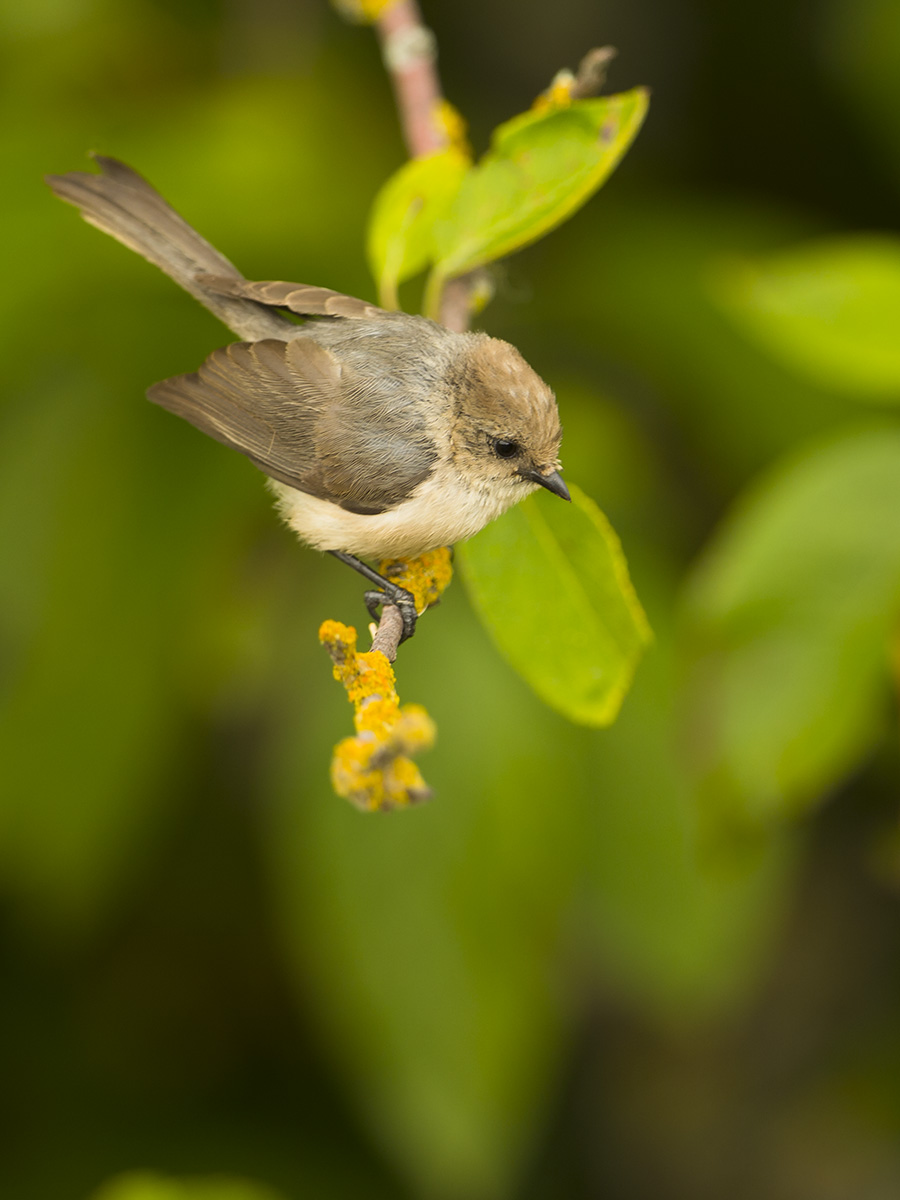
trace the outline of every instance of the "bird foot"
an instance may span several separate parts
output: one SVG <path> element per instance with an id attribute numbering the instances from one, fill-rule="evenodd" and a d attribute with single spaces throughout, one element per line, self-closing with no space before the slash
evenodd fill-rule
<path id="1" fill-rule="evenodd" d="M 378 620 L 378 610 L 385 605 L 395 605 L 399 611 L 403 625 L 403 631 L 400 640 L 401 644 L 413 636 L 418 618 L 413 595 L 405 589 L 386 581 L 383 590 L 371 590 L 365 592 L 364 597 L 368 612 L 373 619 Z"/>

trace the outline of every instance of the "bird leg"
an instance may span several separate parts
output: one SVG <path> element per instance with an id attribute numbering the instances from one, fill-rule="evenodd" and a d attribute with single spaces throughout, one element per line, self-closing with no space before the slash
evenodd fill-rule
<path id="1" fill-rule="evenodd" d="M 416 627 L 417 615 L 415 600 L 412 593 L 389 580 L 359 559 L 346 552 L 332 550 L 328 552 L 356 571 L 380 589 L 367 591 L 364 595 L 366 606 L 373 619 L 377 619 L 379 607 L 386 603 L 398 607 L 403 623 L 402 642 L 413 636 Z"/>

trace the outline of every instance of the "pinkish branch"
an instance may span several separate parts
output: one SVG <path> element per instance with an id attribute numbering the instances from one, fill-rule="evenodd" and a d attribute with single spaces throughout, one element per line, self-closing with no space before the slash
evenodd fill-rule
<path id="1" fill-rule="evenodd" d="M 411 156 L 417 158 L 446 147 L 449 139 L 439 120 L 442 96 L 436 64 L 437 50 L 434 34 L 424 25 L 417 0 L 393 0 L 377 19 L 376 24 L 384 62 L 392 82 L 405 138 Z"/>

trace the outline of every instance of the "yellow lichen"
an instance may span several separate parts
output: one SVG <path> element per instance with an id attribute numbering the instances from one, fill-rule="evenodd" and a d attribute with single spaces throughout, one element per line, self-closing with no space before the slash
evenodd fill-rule
<path id="1" fill-rule="evenodd" d="M 452 555 L 449 547 L 441 547 L 424 554 L 415 559 L 388 559 L 381 562 L 378 569 L 380 574 L 412 593 L 418 614 L 424 612 L 427 607 L 436 603 L 452 579 Z"/>
<path id="2" fill-rule="evenodd" d="M 433 746 L 436 730 L 432 720 L 423 706 L 411 704 L 400 707 L 392 665 L 381 651 L 358 652 L 356 629 L 328 619 L 320 626 L 319 637 L 332 657 L 334 678 L 343 685 L 354 708 L 355 737 L 344 738 L 335 748 L 330 775 L 336 792 L 364 811 L 384 811 L 421 802 L 431 795 L 412 756 Z M 412 593 L 418 613 L 437 602 L 452 578 L 452 558 L 450 549 L 445 547 L 427 553 L 414 560 L 398 559 L 382 561 L 379 573 Z"/>
<path id="3" fill-rule="evenodd" d="M 546 112 L 569 107 L 573 102 L 572 91 L 576 80 L 574 74 L 568 70 L 561 70 L 555 76 L 548 89 L 539 95 L 532 106 L 533 111 Z"/>
<path id="4" fill-rule="evenodd" d="M 334 7 L 346 18 L 352 21 L 364 23 L 374 23 L 395 0 L 332 0 Z"/>
<path id="5" fill-rule="evenodd" d="M 441 98 L 433 111 L 432 118 L 435 126 L 441 135 L 446 138 L 449 145 L 460 151 L 467 161 L 471 160 L 472 152 L 467 136 L 467 123 L 459 111 L 447 99 Z"/>
<path id="6" fill-rule="evenodd" d="M 334 752 L 331 770 L 332 783 L 336 792 L 364 811 L 385 811 L 427 800 L 430 793 L 419 770 L 409 756 L 433 746 L 436 728 L 425 709 L 417 705 L 399 706 L 393 670 L 385 655 L 378 651 L 360 653 L 356 651 L 357 635 L 355 629 L 329 619 L 320 626 L 319 637 L 332 656 L 334 677 L 344 686 L 355 709 L 354 722 L 357 734 L 340 741 Z"/>

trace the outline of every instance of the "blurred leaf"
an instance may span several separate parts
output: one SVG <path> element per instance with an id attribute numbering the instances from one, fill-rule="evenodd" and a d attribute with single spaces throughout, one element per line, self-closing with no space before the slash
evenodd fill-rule
<path id="1" fill-rule="evenodd" d="M 565 939 L 566 914 L 583 868 L 583 748 L 592 735 L 549 713 L 494 654 L 471 613 L 451 587 L 414 655 L 400 656 L 397 681 L 403 698 L 424 702 L 439 725 L 439 746 L 424 766 L 436 799 L 413 811 L 365 818 L 329 793 L 325 746 L 343 733 L 349 717 L 322 651 L 310 636 L 284 659 L 283 723 L 273 761 L 269 848 L 275 870 L 286 951 L 296 967 L 298 989 L 317 1022 L 321 1042 L 378 1142 L 416 1185 L 414 1194 L 468 1200 L 504 1196 L 514 1175 L 528 1163 L 565 1048 L 566 999 L 556 963 Z"/>
<path id="2" fill-rule="evenodd" d="M 583 347 L 591 347 L 583 361 L 600 387 L 613 388 L 625 405 L 652 415 L 660 457 L 669 470 L 662 481 L 670 496 L 657 517 L 666 523 L 681 506 L 697 515 L 711 502 L 718 511 L 750 477 L 802 441 L 847 423 L 847 399 L 788 373 L 742 334 L 711 298 L 710 263 L 738 254 L 748 257 L 766 253 L 773 244 L 791 244 L 809 235 L 809 226 L 776 210 L 760 211 L 740 201 L 726 202 L 684 197 L 673 190 L 654 189 L 654 194 L 624 196 L 617 186 L 603 200 L 603 219 L 572 222 L 531 254 L 542 283 L 507 335 L 514 343 L 523 339 L 522 324 L 526 322 L 530 356 L 544 355 L 551 372 L 568 371 Z M 567 435 L 563 452 L 567 462 L 572 440 Z"/>
<path id="3" fill-rule="evenodd" d="M 434 259 L 434 224 L 444 216 L 456 195 L 470 165 L 468 157 L 456 146 L 451 147 L 428 156 L 411 160 L 390 177 L 375 197 L 369 223 L 367 250 L 370 267 L 378 283 L 380 302 L 386 308 L 398 308 L 397 286 L 422 270 Z"/>
<path id="4" fill-rule="evenodd" d="M 14 637 L 0 708 L 0 753 L 4 766 L 4 786 L 0 795 L 0 865 L 4 880 L 39 910 L 76 925 L 93 911 L 112 876 L 129 871 L 128 843 L 145 838 L 150 802 L 146 784 L 171 747 L 170 724 L 161 699 L 161 672 L 154 644 L 129 603 L 130 577 L 142 574 L 138 555 L 133 553 L 135 516 L 129 476 L 134 467 L 117 409 L 104 406 L 80 381 L 71 380 L 59 402 L 43 403 L 27 415 L 38 436 L 28 436 L 25 422 L 19 421 L 17 449 L 44 487 L 41 505 L 45 524 L 33 546 L 16 538 L 7 543 L 2 565 L 3 591 L 13 599 Z M 40 428 L 62 406 L 62 428 L 72 428 L 64 460 L 46 477 Z M 27 618 L 18 596 L 35 604 Z M 46 447 L 52 454 L 55 439 L 50 436 Z"/>
<path id="5" fill-rule="evenodd" d="M 564 506 L 556 497 L 530 496 L 457 550 L 472 601 L 502 654 L 546 703 L 577 723 L 606 726 L 615 719 L 639 659 L 652 634 L 629 579 L 619 541 L 598 507 L 578 487 L 570 486 L 573 504 Z"/>
<path id="6" fill-rule="evenodd" d="M 162 428 L 136 397 L 111 396 L 97 379 L 72 374 L 24 412 L 5 414 L 4 431 L 15 445 L 14 469 L 1 472 L 3 509 L 11 518 L 39 479 L 39 499 L 26 522 L 0 521 L 5 550 L 0 559 L 0 663 L 0 754 L 4 781 L 0 793 L 0 876 L 29 918 L 79 934 L 107 915 L 109 899 L 134 884 L 179 791 L 159 785 L 182 749 L 178 725 L 186 700 L 177 680 L 182 644 L 203 643 L 210 616 L 203 580 L 221 557 L 223 544 L 241 538 L 240 491 L 229 488 L 225 460 L 174 454 Z"/>
<path id="7" fill-rule="evenodd" d="M 579 101 L 562 110 L 529 111 L 495 129 L 491 149 L 466 176 L 446 219 L 435 226 L 437 260 L 429 284 L 426 305 L 431 316 L 445 280 L 505 256 L 539 238 L 575 212 L 606 180 L 631 144 L 646 114 L 649 98 L 645 88 L 609 97 Z"/>
<path id="8" fill-rule="evenodd" d="M 93 1195 L 92 1200 L 281 1200 L 281 1194 L 261 1184 L 228 1176 L 214 1176 L 177 1179 L 143 1171 L 121 1175 L 107 1183 Z"/>
<path id="9" fill-rule="evenodd" d="M 768 258 L 721 267 L 714 282 L 714 292 L 745 333 L 788 368 L 800 372 L 821 386 L 846 390 L 872 400 L 900 403 L 900 239 L 862 235 L 811 243 Z"/>
<path id="10" fill-rule="evenodd" d="M 582 768 L 590 781 L 589 828 L 586 838 L 589 909 L 597 939 L 594 951 L 602 977 L 666 1025 L 693 1025 L 741 1005 L 764 971 L 784 913 L 797 854 L 786 838 L 770 838 L 741 855 L 715 855 L 700 843 L 698 793 L 685 767 L 681 735 L 684 702 L 671 627 L 675 581 L 652 563 L 643 565 L 641 579 L 657 639 L 616 723 L 591 743 L 591 755 Z"/>
<path id="11" fill-rule="evenodd" d="M 882 732 L 888 676 L 888 643 L 900 617 L 900 430 L 891 428 L 859 433 L 808 451 L 779 469 L 755 488 L 721 530 L 695 570 L 687 591 L 686 610 L 695 666 L 694 733 L 697 752 L 709 793 L 727 815 L 758 821 L 782 817 L 813 801 L 855 766 Z"/>

